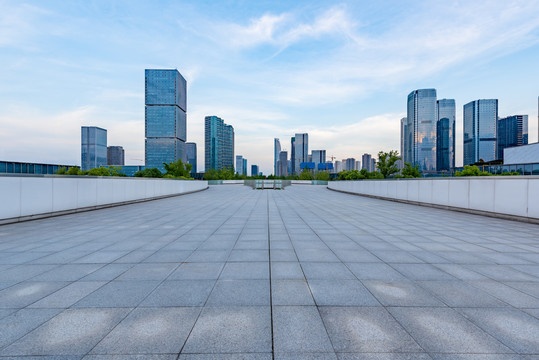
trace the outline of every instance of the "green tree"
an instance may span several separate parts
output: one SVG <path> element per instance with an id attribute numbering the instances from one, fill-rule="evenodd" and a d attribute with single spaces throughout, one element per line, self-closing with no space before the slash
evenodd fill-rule
<path id="1" fill-rule="evenodd" d="M 398 154 L 397 150 L 391 150 L 389 153 L 381 151 L 378 154 L 378 161 L 377 166 L 379 171 L 383 176 L 383 178 L 388 178 L 393 174 L 398 172 L 399 170 L 396 164 L 397 161 L 401 159 Z"/>
<path id="2" fill-rule="evenodd" d="M 54 173 L 57 175 L 66 175 L 67 173 L 66 169 L 65 167 L 61 167 Z"/>
<path id="3" fill-rule="evenodd" d="M 138 171 L 133 175 L 136 177 L 140 177 L 157 178 L 161 178 L 163 175 L 159 169 L 155 168 L 146 168 L 146 169 Z"/>
<path id="4" fill-rule="evenodd" d="M 455 176 L 489 176 L 493 175 L 489 173 L 485 171 L 481 171 L 477 166 L 473 165 L 474 166 L 466 165 L 463 171 L 459 171 L 455 172 Z"/>
<path id="5" fill-rule="evenodd" d="M 190 179 L 190 172 L 192 168 L 192 165 L 188 163 L 184 164 L 182 160 L 179 159 L 175 162 L 167 163 L 163 163 L 164 167 L 166 171 L 164 177 L 171 178 Z"/>
<path id="6" fill-rule="evenodd" d="M 67 170 L 66 175 L 81 175 L 81 169 L 77 167 L 71 167 Z"/>
<path id="7" fill-rule="evenodd" d="M 324 171 L 320 171 L 315 174 L 315 180 L 329 181 L 330 177 L 329 173 Z"/>
<path id="8" fill-rule="evenodd" d="M 299 177 L 300 180 L 313 180 L 313 175 L 309 170 L 305 168 L 300 174 Z"/>
<path id="9" fill-rule="evenodd" d="M 413 166 L 409 163 L 405 163 L 405 167 L 402 169 L 401 173 L 401 177 L 408 178 L 417 178 L 421 177 L 421 173 L 419 170 L 419 166 L 417 165 Z"/>

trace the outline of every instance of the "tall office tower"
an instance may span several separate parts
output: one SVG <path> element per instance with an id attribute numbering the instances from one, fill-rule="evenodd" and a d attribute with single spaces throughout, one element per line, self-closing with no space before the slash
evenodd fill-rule
<path id="1" fill-rule="evenodd" d="M 496 159 L 497 151 L 496 147 L 497 137 L 498 99 L 482 99 L 470 102 L 464 105 L 463 110 L 463 125 L 464 129 L 463 140 L 463 154 L 464 159 L 463 164 L 468 165 L 473 164 L 482 160 L 486 162 L 491 161 Z"/>
<path id="2" fill-rule="evenodd" d="M 340 172 L 343 170 L 342 163 L 341 161 L 336 160 L 334 166 L 335 172 L 339 173 Z"/>
<path id="3" fill-rule="evenodd" d="M 418 165 L 421 171 L 436 171 L 436 89 L 420 89 L 412 91 L 408 96 L 407 105 L 407 117 L 405 130 L 404 153 L 405 156 L 404 161 L 412 164 L 413 166 Z"/>
<path id="4" fill-rule="evenodd" d="M 121 166 L 125 165 L 125 154 L 124 150 L 122 146 L 110 146 L 108 147 L 107 148 L 107 165 L 121 165 Z"/>
<path id="5" fill-rule="evenodd" d="M 185 149 L 186 133 L 186 81 L 178 70 L 172 69 L 145 69 L 145 164 L 146 168 L 157 168 L 164 172 L 164 163 L 174 162 L 181 158 L 183 162 L 187 161 Z"/>
<path id="6" fill-rule="evenodd" d="M 361 162 L 358 160 L 356 160 L 355 163 L 354 169 L 357 170 L 361 170 L 361 164 L 360 166 Z"/>
<path id="7" fill-rule="evenodd" d="M 293 169 L 297 173 L 301 172 L 300 164 L 304 162 L 308 162 L 308 133 L 296 133 L 294 139 L 295 139 L 294 146 L 294 156 L 293 160 L 294 162 Z"/>
<path id="8" fill-rule="evenodd" d="M 236 157 L 236 161 L 235 172 L 238 174 L 243 175 L 244 169 L 244 160 L 242 155 L 237 155 Z"/>
<path id="9" fill-rule="evenodd" d="M 407 118 L 405 117 L 400 120 L 400 151 L 399 156 L 400 154 L 401 159 L 404 159 L 404 142 L 406 130 L 406 124 Z"/>
<path id="10" fill-rule="evenodd" d="M 288 174 L 292 174 L 292 161 L 290 160 L 287 161 L 287 166 Z"/>
<path id="11" fill-rule="evenodd" d="M 354 170 L 355 164 L 355 158 L 347 158 L 347 159 L 343 161 L 343 166 L 344 170 L 349 171 Z"/>
<path id="12" fill-rule="evenodd" d="M 511 147 L 519 146 L 528 144 L 528 115 L 516 115 L 503 118 L 497 120 L 497 159 L 503 160 L 503 149 Z"/>
<path id="13" fill-rule="evenodd" d="M 205 116 L 205 170 L 214 169 L 218 170 L 223 169 L 229 169 L 234 167 L 234 130 L 232 126 L 227 124 L 220 118 L 216 116 Z"/>
<path id="14" fill-rule="evenodd" d="M 436 109 L 437 113 L 436 153 L 436 171 L 451 171 L 451 169 L 455 167 L 455 115 L 455 99 L 442 99 L 437 101 L 437 105 Z"/>
<path id="15" fill-rule="evenodd" d="M 288 155 L 286 151 L 281 151 L 279 155 L 279 167 L 278 171 L 279 175 L 277 176 L 288 176 L 288 162 L 287 157 L 288 159 Z"/>
<path id="16" fill-rule="evenodd" d="M 327 162 L 326 161 L 326 150 L 313 150 L 311 156 L 311 161 L 314 162 L 315 166 L 315 170 L 318 170 L 318 164 Z"/>
<path id="17" fill-rule="evenodd" d="M 362 155 L 362 159 L 361 161 L 363 165 L 362 164 L 362 169 L 366 169 L 369 172 L 371 172 L 375 170 L 371 168 L 372 166 L 372 156 L 369 154 L 366 153 Z"/>
<path id="18" fill-rule="evenodd" d="M 377 169 L 376 163 L 376 159 L 374 158 L 372 158 L 371 161 L 371 165 L 370 167 L 372 172 L 376 171 Z"/>
<path id="19" fill-rule="evenodd" d="M 281 148 L 280 141 L 278 138 L 274 138 L 274 173 L 276 176 L 277 172 L 277 162 L 279 159 L 279 155 L 281 151 Z"/>
<path id="20" fill-rule="evenodd" d="M 248 167 L 247 163 L 247 159 L 244 158 L 243 161 L 243 170 L 242 174 L 246 176 L 247 176 L 247 167 Z"/>
<path id="21" fill-rule="evenodd" d="M 192 168 L 190 173 L 192 174 L 196 174 L 197 172 L 197 148 L 196 143 L 192 142 L 187 142 L 186 145 L 187 163 L 191 164 Z"/>
<path id="22" fill-rule="evenodd" d="M 258 165 L 251 165 L 251 176 L 258 176 L 259 172 L 259 168 Z"/>
<path id="23" fill-rule="evenodd" d="M 86 171 L 103 166 L 107 166 L 107 130 L 98 127 L 90 126 L 81 126 L 81 170 Z"/>
<path id="24" fill-rule="evenodd" d="M 295 165 L 295 137 L 291 137 L 291 153 L 290 160 L 291 164 L 289 173 L 290 175 L 295 174 L 296 170 Z"/>

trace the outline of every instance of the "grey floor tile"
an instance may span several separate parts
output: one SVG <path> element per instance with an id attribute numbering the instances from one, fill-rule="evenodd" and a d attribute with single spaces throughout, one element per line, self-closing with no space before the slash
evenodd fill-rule
<path id="1" fill-rule="evenodd" d="M 462 281 L 422 281 L 418 284 L 437 296 L 446 304 L 451 307 L 503 307 L 508 305 L 501 301 L 471 285 Z"/>
<path id="2" fill-rule="evenodd" d="M 310 280 L 308 283 L 316 303 L 319 306 L 379 306 L 380 304 L 358 280 Z"/>
<path id="3" fill-rule="evenodd" d="M 235 249 L 232 250 L 228 259 L 229 262 L 233 261 L 234 262 L 249 262 L 256 261 L 269 262 L 269 254 L 268 250 L 239 250 Z"/>
<path id="4" fill-rule="evenodd" d="M 431 356 L 425 353 L 338 353 L 338 360 L 432 360 Z"/>
<path id="5" fill-rule="evenodd" d="M 47 296 L 68 285 L 69 285 L 69 282 L 40 282 L 26 281 L 28 282 L 23 282 L 0 291 L 0 308 L 23 308 Z"/>
<path id="6" fill-rule="evenodd" d="M 353 352 L 422 352 L 421 348 L 414 340 L 397 322 L 384 308 L 378 307 L 373 308 L 367 307 L 321 307 L 320 310 L 324 322 L 336 352 L 339 353 L 344 352 L 348 353 Z"/>
<path id="7" fill-rule="evenodd" d="M 302 280 L 272 280 L 272 285 L 271 289 L 272 293 L 272 304 L 274 305 L 314 305 L 314 301 L 309 287 L 306 281 Z"/>
<path id="8" fill-rule="evenodd" d="M 213 288 L 216 281 L 214 280 L 173 280 L 169 281 L 164 281 L 139 305 L 143 307 L 164 307 L 195 306 L 203 306 L 206 302 Z"/>
<path id="9" fill-rule="evenodd" d="M 170 307 L 168 308 L 142 308 L 136 309 L 120 323 L 101 341 L 92 350 L 92 354 L 158 354 L 179 353 L 183 346 L 200 312 L 200 308 L 192 307 L 180 307 L 178 308 Z"/>
<path id="10" fill-rule="evenodd" d="M 82 278 L 87 275 L 92 273 L 102 267 L 103 267 L 103 264 L 69 264 L 65 265 L 61 265 L 42 274 L 32 278 L 32 281 L 75 281 Z"/>
<path id="11" fill-rule="evenodd" d="M 301 280 L 305 279 L 302 269 L 299 262 L 271 262 L 271 279 L 284 279 L 293 280 L 291 279 Z"/>
<path id="12" fill-rule="evenodd" d="M 169 280 L 205 280 L 218 279 L 222 270 L 224 266 L 224 263 L 214 262 L 199 262 L 195 263 L 183 263 L 170 275 Z"/>
<path id="13" fill-rule="evenodd" d="M 411 280 L 454 280 L 455 278 L 447 273 L 432 265 L 428 264 L 391 264 L 391 266 Z"/>
<path id="14" fill-rule="evenodd" d="M 28 306 L 31 308 L 68 308 L 80 300 L 93 292 L 102 286 L 106 284 L 106 282 L 92 281 L 78 281 L 70 284 L 46 297 Z"/>
<path id="15" fill-rule="evenodd" d="M 362 283 L 384 306 L 439 306 L 437 307 L 445 306 L 444 303 L 420 287 L 414 282 L 405 280 L 389 282 L 374 280 L 363 280 Z"/>
<path id="16" fill-rule="evenodd" d="M 269 279 L 269 262 L 228 262 L 225 266 L 219 278 L 222 280 L 257 279 Z"/>
<path id="17" fill-rule="evenodd" d="M 506 345 L 519 354 L 539 354 L 539 320 L 521 311 L 505 308 L 485 308 L 479 309 L 461 309 L 460 311 L 469 319 L 501 342 Z"/>
<path id="18" fill-rule="evenodd" d="M 230 354 L 181 354 L 178 360 L 272 360 L 273 358 L 271 353 L 234 353 Z"/>
<path id="19" fill-rule="evenodd" d="M 46 323 L 6 348 L 0 352 L 0 355 L 19 356 L 40 354 L 41 355 L 83 355 L 87 353 L 118 323 L 127 315 L 129 309 L 105 309 L 69 309 L 61 313 Z"/>
<path id="20" fill-rule="evenodd" d="M 58 309 L 23 309 L 13 313 L 10 315 L 0 320 L 0 348 L 7 346 L 16 340 L 22 337 L 42 324 L 58 314 L 62 310 Z"/>
<path id="21" fill-rule="evenodd" d="M 209 307 L 204 309 L 196 323 L 188 339 L 182 352 L 187 353 L 271 353 L 272 349 L 270 308 L 265 306 L 244 306 L 242 307 Z"/>
<path id="22" fill-rule="evenodd" d="M 133 264 L 107 264 L 101 268 L 81 279 L 84 281 L 109 281 L 115 279 L 133 266 Z"/>
<path id="23" fill-rule="evenodd" d="M 323 279 L 336 279 L 347 280 L 356 279 L 356 278 L 343 263 L 330 263 L 308 262 L 301 263 L 305 276 L 308 280 Z"/>
<path id="24" fill-rule="evenodd" d="M 207 305 L 210 306 L 251 306 L 270 305 L 270 287 L 269 280 L 218 280 L 208 300 Z"/>
<path id="25" fill-rule="evenodd" d="M 273 328 L 274 350 L 277 353 L 295 353 L 308 352 L 312 353 L 329 352 L 333 352 L 333 348 L 316 306 L 273 306 Z"/>
<path id="26" fill-rule="evenodd" d="M 405 329 L 418 343 L 422 348 L 428 352 L 453 353 L 477 353 L 481 354 L 494 353 L 513 353 L 513 351 L 460 315 L 454 310 L 446 308 L 389 308 L 390 312 Z"/>
<path id="27" fill-rule="evenodd" d="M 174 263 L 145 263 L 141 264 L 137 264 L 132 267 L 117 278 L 115 280 L 127 280 L 131 281 L 144 280 L 163 280 L 171 274 L 171 272 L 177 268 L 178 264 Z"/>
<path id="28" fill-rule="evenodd" d="M 78 308 L 89 307 L 101 308 L 104 307 L 135 307 L 155 289 L 159 283 L 158 281 L 113 281 L 108 283 L 79 301 L 73 306 Z"/>
<path id="29" fill-rule="evenodd" d="M 390 281 L 406 279 L 403 275 L 394 269 L 390 266 L 384 263 L 346 263 L 351 271 L 358 279 L 363 280 L 379 280 Z"/>

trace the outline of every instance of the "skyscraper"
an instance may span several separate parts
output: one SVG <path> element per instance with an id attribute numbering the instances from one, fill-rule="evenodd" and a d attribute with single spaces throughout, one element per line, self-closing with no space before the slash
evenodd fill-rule
<path id="1" fill-rule="evenodd" d="M 482 160 L 486 162 L 495 160 L 497 155 L 497 146 L 496 148 L 497 136 L 498 99 L 482 99 L 470 102 L 464 105 L 463 110 L 463 123 L 464 127 L 463 142 L 463 155 L 464 159 L 463 164 L 468 165 L 473 164 Z"/>
<path id="2" fill-rule="evenodd" d="M 497 159 L 503 160 L 503 149 L 511 147 L 519 146 L 528 144 L 528 115 L 515 115 L 502 118 L 497 120 Z"/>
<path id="3" fill-rule="evenodd" d="M 244 160 L 242 155 L 237 155 L 236 157 L 236 161 L 235 172 L 240 175 L 243 175 L 244 171 Z"/>
<path id="4" fill-rule="evenodd" d="M 214 169 L 218 170 L 226 168 L 234 168 L 234 130 L 232 126 L 227 124 L 220 118 L 216 116 L 205 116 L 205 170 Z"/>
<path id="5" fill-rule="evenodd" d="M 404 159 L 404 144 L 406 129 L 406 124 L 407 118 L 405 117 L 400 119 L 400 151 L 399 156 L 400 154 L 401 159 Z"/>
<path id="6" fill-rule="evenodd" d="M 145 69 L 145 164 L 147 168 L 157 168 L 164 171 L 163 163 L 175 162 L 179 159 L 187 162 L 185 149 L 186 133 L 186 81 L 177 69 Z"/>
<path id="7" fill-rule="evenodd" d="M 277 172 L 277 163 L 279 159 L 279 155 L 281 151 L 281 147 L 280 142 L 278 138 L 274 138 L 274 173 L 276 176 Z"/>
<path id="8" fill-rule="evenodd" d="M 107 165 L 118 165 L 122 166 L 125 165 L 125 154 L 124 150 L 122 146 L 108 146 L 107 149 Z"/>
<path id="9" fill-rule="evenodd" d="M 245 157 L 243 160 L 243 172 L 242 174 L 246 176 L 247 176 L 247 170 L 248 166 L 247 164 L 247 160 Z"/>
<path id="10" fill-rule="evenodd" d="M 315 171 L 318 170 L 318 164 L 325 163 L 326 163 L 326 150 L 312 150 L 311 160 L 314 162 L 315 166 Z"/>
<path id="11" fill-rule="evenodd" d="M 436 89 L 419 89 L 413 91 L 408 95 L 407 106 L 407 113 L 404 144 L 404 161 L 412 164 L 413 166 L 418 165 L 421 171 L 436 171 L 436 125 L 437 121 L 436 116 Z"/>
<path id="12" fill-rule="evenodd" d="M 437 101 L 437 105 L 436 109 L 437 113 L 437 123 L 436 146 L 436 171 L 449 171 L 455 167 L 455 99 L 442 99 Z"/>
<path id="13" fill-rule="evenodd" d="M 355 158 L 348 158 L 343 161 L 343 166 L 344 170 L 349 171 L 353 170 L 355 169 L 355 165 L 356 161 Z"/>
<path id="14" fill-rule="evenodd" d="M 290 166 L 290 170 L 289 174 L 291 175 L 296 173 L 295 160 L 295 137 L 291 137 L 291 153 L 290 160 L 291 164 Z"/>
<path id="15" fill-rule="evenodd" d="M 362 155 L 362 159 L 361 161 L 362 165 L 362 169 L 366 169 L 369 172 L 375 171 L 374 170 L 372 167 L 372 156 L 369 154 L 366 153 Z"/>
<path id="16" fill-rule="evenodd" d="M 81 126 L 81 170 L 86 171 L 103 166 L 107 166 L 107 130 L 98 127 L 90 126 Z"/>
<path id="17" fill-rule="evenodd" d="M 279 155 L 279 161 L 278 176 L 288 176 L 288 164 L 287 155 L 288 155 L 286 151 L 281 151 Z"/>
<path id="18" fill-rule="evenodd" d="M 197 148 L 196 143 L 192 142 L 187 142 L 186 145 L 187 162 L 192 166 L 191 170 L 191 174 L 193 174 L 193 175 L 197 173 Z"/>
<path id="19" fill-rule="evenodd" d="M 308 161 L 308 133 L 296 133 L 294 138 L 295 138 L 294 170 L 298 173 L 300 172 L 300 164 Z"/>
<path id="20" fill-rule="evenodd" d="M 259 173 L 259 169 L 258 165 L 251 165 L 251 176 L 253 176 L 253 177 L 258 175 Z"/>

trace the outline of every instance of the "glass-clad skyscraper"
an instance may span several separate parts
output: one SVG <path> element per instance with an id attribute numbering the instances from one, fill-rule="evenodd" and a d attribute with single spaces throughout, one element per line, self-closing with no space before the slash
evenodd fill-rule
<path id="1" fill-rule="evenodd" d="M 503 150 L 507 148 L 524 145 L 528 144 L 528 115 L 515 115 L 502 118 L 497 121 L 497 159 L 503 160 Z"/>
<path id="2" fill-rule="evenodd" d="M 291 175 L 295 174 L 296 169 L 295 164 L 295 137 L 291 137 L 291 148 L 290 155 L 291 153 L 290 160 L 290 168 L 288 172 L 289 175 Z"/>
<path id="3" fill-rule="evenodd" d="M 110 165 L 118 165 L 122 166 L 125 165 L 125 152 L 122 146 L 108 146 L 107 151 L 107 164 Z"/>
<path id="4" fill-rule="evenodd" d="M 227 124 L 220 118 L 216 116 L 205 116 L 205 170 L 214 169 L 218 170 L 226 168 L 234 168 L 234 130 L 232 126 Z"/>
<path id="5" fill-rule="evenodd" d="M 304 162 L 308 162 L 308 133 L 296 133 L 294 139 L 294 168 L 293 170 L 297 172 L 301 172 L 300 164 Z"/>
<path id="6" fill-rule="evenodd" d="M 281 151 L 281 148 L 280 141 L 278 138 L 274 138 L 274 175 L 278 174 L 277 173 L 277 163 L 279 159 L 279 155 Z"/>
<path id="7" fill-rule="evenodd" d="M 186 133 L 186 81 L 177 69 L 145 69 L 145 160 L 146 168 L 157 168 L 162 171 L 164 170 L 163 163 L 174 162 L 181 158 L 183 162 L 187 161 L 185 149 Z"/>
<path id="8" fill-rule="evenodd" d="M 437 129 L 436 104 L 436 89 L 419 89 L 413 91 L 408 95 L 407 106 L 407 117 L 405 130 L 404 153 L 404 161 L 412 164 L 413 166 L 418 165 L 420 170 L 429 172 L 436 171 L 436 133 Z"/>
<path id="9" fill-rule="evenodd" d="M 187 162 L 192 166 L 191 170 L 191 174 L 196 174 L 197 172 L 197 148 L 196 143 L 192 142 L 187 142 L 186 145 Z"/>
<path id="10" fill-rule="evenodd" d="M 438 99 L 436 108 L 437 114 L 437 124 L 436 147 L 436 167 L 437 171 L 451 171 L 455 166 L 455 101 L 454 99 Z"/>
<path id="11" fill-rule="evenodd" d="M 401 158 L 401 160 L 404 159 L 404 143 L 405 139 L 406 127 L 407 118 L 405 117 L 400 119 L 400 152 L 399 154 Z"/>
<path id="12" fill-rule="evenodd" d="M 497 148 L 496 144 L 497 140 L 498 99 L 482 99 L 470 102 L 464 105 L 463 110 L 463 125 L 464 129 L 463 138 L 463 164 L 468 165 L 473 164 L 482 160 L 486 162 L 495 160 L 497 155 Z"/>
<path id="13" fill-rule="evenodd" d="M 251 165 L 251 176 L 258 176 L 259 172 L 259 168 L 258 165 Z"/>
<path id="14" fill-rule="evenodd" d="M 315 169 L 318 169 L 318 164 L 322 164 L 326 163 L 326 150 L 312 150 L 312 163 L 313 161 L 315 165 Z"/>
<path id="15" fill-rule="evenodd" d="M 81 170 L 86 171 L 103 166 L 107 166 L 108 161 L 107 142 L 107 130 L 98 127 L 88 126 L 81 126 Z"/>
<path id="16" fill-rule="evenodd" d="M 366 153 L 362 155 L 362 159 L 361 161 L 362 165 L 362 169 L 364 169 L 370 172 L 374 171 L 374 169 L 372 167 L 372 158 L 371 154 L 368 154 Z"/>

